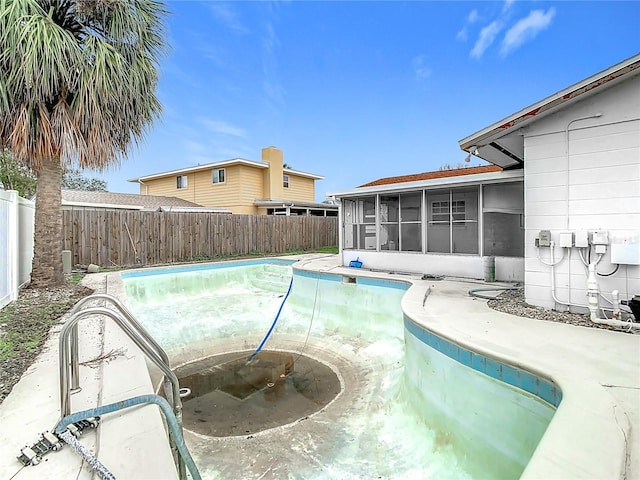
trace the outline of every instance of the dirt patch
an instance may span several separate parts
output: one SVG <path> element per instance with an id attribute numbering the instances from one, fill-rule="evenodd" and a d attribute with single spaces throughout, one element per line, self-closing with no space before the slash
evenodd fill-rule
<path id="1" fill-rule="evenodd" d="M 0 404 L 11 391 L 14 386 L 39 354 L 52 326 L 58 324 L 62 316 L 80 299 L 93 293 L 91 289 L 75 284 L 69 283 L 59 287 L 38 289 L 32 288 L 21 289 L 17 300 L 8 305 L 0 311 Z"/>

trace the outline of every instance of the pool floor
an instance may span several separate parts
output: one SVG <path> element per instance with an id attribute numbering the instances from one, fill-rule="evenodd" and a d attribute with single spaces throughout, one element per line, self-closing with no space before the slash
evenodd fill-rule
<path id="1" fill-rule="evenodd" d="M 262 350 L 248 361 L 251 351 L 218 355 L 183 366 L 176 371 L 182 388 L 187 389 L 183 399 L 183 425 L 186 429 L 204 435 L 221 437 L 252 434 L 301 420 L 318 411 L 334 399 L 341 391 L 340 379 L 332 369 L 320 362 L 300 354 Z"/>

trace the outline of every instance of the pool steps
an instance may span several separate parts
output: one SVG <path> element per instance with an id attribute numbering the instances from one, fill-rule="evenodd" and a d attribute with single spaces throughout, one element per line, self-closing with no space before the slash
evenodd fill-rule
<path id="1" fill-rule="evenodd" d="M 284 268 L 280 266 L 275 266 L 278 268 L 266 268 L 256 273 L 255 277 L 251 279 L 251 283 L 254 287 L 265 290 L 281 293 L 285 292 L 291 280 L 291 270 L 288 268 Z"/>

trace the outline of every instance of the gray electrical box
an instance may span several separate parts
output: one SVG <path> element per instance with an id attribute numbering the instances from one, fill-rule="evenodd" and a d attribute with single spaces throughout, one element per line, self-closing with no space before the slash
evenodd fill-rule
<path id="1" fill-rule="evenodd" d="M 586 230 L 579 230 L 575 232 L 575 241 L 574 243 L 576 248 L 587 248 L 589 245 L 589 238 L 588 231 Z"/>
<path id="2" fill-rule="evenodd" d="M 608 232 L 606 231 L 598 230 L 600 231 L 593 231 L 592 234 L 592 240 L 591 240 L 593 245 L 609 245 Z"/>
<path id="3" fill-rule="evenodd" d="M 550 247 L 551 239 L 551 234 L 550 230 L 541 230 L 539 233 L 537 246 L 540 247 Z"/>

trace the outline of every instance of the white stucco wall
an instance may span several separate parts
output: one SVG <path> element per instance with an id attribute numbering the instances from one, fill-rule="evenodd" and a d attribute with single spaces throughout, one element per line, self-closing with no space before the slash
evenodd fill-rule
<path id="1" fill-rule="evenodd" d="M 476 255 L 431 254 L 395 252 L 391 253 L 366 250 L 342 250 L 343 265 L 348 266 L 351 260 L 359 260 L 363 262 L 362 268 L 400 273 L 416 273 L 480 279 L 484 279 L 484 258 Z M 495 257 L 495 277 L 497 281 L 520 282 L 524 280 L 524 259 L 516 257 Z"/>
<path id="2" fill-rule="evenodd" d="M 540 230 L 550 230 L 552 238 L 556 243 L 555 252 L 556 262 L 564 255 L 563 259 L 555 268 L 556 297 L 560 300 L 586 307 L 587 273 L 576 248 L 559 248 L 560 232 L 604 230 L 608 232 L 610 243 L 596 271 L 610 274 L 615 268 L 611 261 L 611 243 L 625 243 L 633 250 L 640 241 L 640 74 L 635 76 L 563 109 L 559 112 L 532 124 L 523 131 L 525 150 L 525 298 L 531 304 L 551 308 L 555 306 L 551 291 L 551 267 L 544 265 L 537 256 L 549 262 L 549 248 L 537 248 L 534 243 Z M 613 290 L 619 290 L 622 300 L 640 293 L 640 265 L 620 265 L 618 271 L 610 276 L 597 276 L 600 290 L 609 299 Z M 606 307 L 608 303 L 601 298 L 600 305 Z M 595 118 L 585 118 L 596 114 L 602 114 Z"/>

